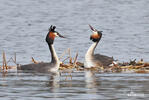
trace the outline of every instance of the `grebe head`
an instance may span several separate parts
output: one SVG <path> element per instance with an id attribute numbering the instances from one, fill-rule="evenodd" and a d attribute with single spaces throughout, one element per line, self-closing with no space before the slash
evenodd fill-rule
<path id="1" fill-rule="evenodd" d="M 57 37 L 66 38 L 60 34 L 56 31 L 55 30 L 56 26 L 52 26 L 52 24 L 49 29 L 49 31 L 46 37 L 46 42 L 50 44 L 53 44 L 55 37 Z"/>
<path id="2" fill-rule="evenodd" d="M 102 36 L 102 31 L 99 31 L 95 29 L 90 25 L 89 26 L 91 29 L 93 33 L 92 34 L 90 37 L 90 41 L 91 40 L 94 42 L 99 42 Z"/>

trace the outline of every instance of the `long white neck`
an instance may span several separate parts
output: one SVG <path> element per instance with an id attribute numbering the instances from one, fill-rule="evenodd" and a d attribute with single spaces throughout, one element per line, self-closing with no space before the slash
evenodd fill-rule
<path id="1" fill-rule="evenodd" d="M 89 68 L 90 68 L 95 66 L 93 62 L 92 63 L 94 52 L 94 51 L 98 43 L 99 42 L 94 42 L 89 48 L 86 54 L 85 53 L 85 58 L 84 67 Z"/>
<path id="2" fill-rule="evenodd" d="M 98 43 L 99 42 L 94 42 L 89 48 L 85 56 L 88 57 L 86 56 L 90 57 L 94 55 L 94 51 Z"/>
<path id="3" fill-rule="evenodd" d="M 55 50 L 53 44 L 49 44 L 49 48 L 51 53 L 51 63 L 59 63 L 60 62 Z"/>

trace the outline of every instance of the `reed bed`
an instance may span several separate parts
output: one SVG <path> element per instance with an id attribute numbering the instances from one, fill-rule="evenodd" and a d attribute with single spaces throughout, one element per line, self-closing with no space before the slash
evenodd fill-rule
<path id="1" fill-rule="evenodd" d="M 80 70 L 78 71 L 87 70 L 97 71 L 106 72 L 127 72 L 144 73 L 149 73 L 149 62 L 144 62 L 143 58 L 138 61 L 134 60 L 130 60 L 130 62 L 116 63 L 118 64 L 113 63 L 112 66 L 104 67 L 100 67 L 84 68 L 84 67 L 83 63 L 78 61 L 78 59 L 77 61 L 79 55 L 77 52 L 74 58 L 73 56 L 72 58 L 71 53 L 71 49 L 69 48 L 63 52 L 59 58 L 61 61 L 60 68 L 58 69 L 63 70 L 68 70 L 66 69 L 73 70 Z M 14 57 L 10 57 L 7 62 L 5 51 L 4 53 L 4 51 L 3 50 L 2 57 L 2 65 L 0 65 L 0 70 L 6 71 L 12 69 L 17 69 L 17 64 L 18 66 L 16 59 L 16 53 L 14 53 Z M 37 61 L 32 57 L 31 59 L 33 64 L 34 63 L 36 64 L 41 62 Z M 7 65 L 11 62 L 15 64 L 14 66 L 9 65 Z M 66 56 L 66 58 L 63 57 Z"/>

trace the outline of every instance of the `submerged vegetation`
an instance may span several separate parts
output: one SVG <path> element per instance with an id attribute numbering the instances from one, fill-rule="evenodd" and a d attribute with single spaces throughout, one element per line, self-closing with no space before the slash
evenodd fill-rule
<path id="1" fill-rule="evenodd" d="M 82 62 L 77 61 L 78 55 L 78 54 L 77 52 L 75 57 L 72 57 L 71 54 L 71 50 L 68 48 L 59 58 L 61 61 L 60 68 L 58 69 L 63 70 L 67 70 L 65 69 L 74 70 L 88 70 L 104 72 L 127 72 L 144 73 L 149 73 L 149 62 L 144 62 L 143 59 L 142 59 L 138 61 L 135 60 L 137 59 L 131 60 L 129 62 L 117 63 L 112 63 L 112 65 L 108 67 L 104 68 L 106 67 L 101 67 L 97 68 L 97 67 L 88 68 L 84 68 L 84 66 Z M 2 57 L 2 65 L 0 65 L 0 71 L 7 71 L 11 69 L 17 69 L 17 64 L 18 66 L 16 59 L 16 53 L 14 53 L 14 57 L 9 58 L 7 61 L 6 56 L 6 55 L 4 51 L 3 50 Z M 41 63 L 38 61 L 36 61 L 32 56 L 31 61 L 32 59 L 32 63 Z M 67 57 L 65 58 L 62 57 L 65 55 L 67 54 Z M 9 65 L 10 62 L 14 64 L 15 65 Z"/>

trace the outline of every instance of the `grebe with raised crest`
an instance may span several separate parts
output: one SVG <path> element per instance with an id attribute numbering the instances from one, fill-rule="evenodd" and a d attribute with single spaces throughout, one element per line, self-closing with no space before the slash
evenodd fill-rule
<path id="1" fill-rule="evenodd" d="M 89 24 L 90 29 L 94 32 L 93 33 L 90 37 L 90 40 L 94 41 L 93 42 L 93 43 L 89 48 L 86 54 L 85 55 L 85 59 L 84 66 L 85 68 L 98 67 L 102 67 L 103 66 L 104 67 L 108 67 L 111 63 L 112 65 L 113 60 L 114 61 L 113 57 L 109 57 L 104 55 L 98 54 L 94 54 L 95 49 L 101 39 L 102 35 L 102 31 L 99 31 L 95 29 L 90 25 Z"/>
<path id="2" fill-rule="evenodd" d="M 56 31 L 55 30 L 56 26 L 52 26 L 51 24 L 51 26 L 48 33 L 46 37 L 46 41 L 49 47 L 51 54 L 51 62 L 49 63 L 43 63 L 43 62 L 35 64 L 30 64 L 18 66 L 17 69 L 24 70 L 36 71 L 41 72 L 55 72 L 59 69 L 60 63 L 60 61 L 54 48 L 54 45 L 53 45 L 55 37 L 58 37 L 65 38 L 65 37 L 61 35 Z"/>

